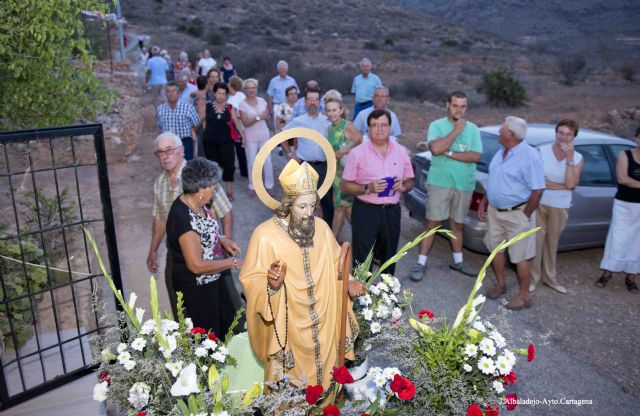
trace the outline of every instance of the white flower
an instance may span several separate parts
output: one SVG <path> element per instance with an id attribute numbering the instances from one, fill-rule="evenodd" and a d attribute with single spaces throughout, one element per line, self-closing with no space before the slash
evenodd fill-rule
<path id="1" fill-rule="evenodd" d="M 120 343 L 117 348 L 117 352 L 120 353 L 126 351 L 127 347 L 128 347 L 126 343 Z"/>
<path id="2" fill-rule="evenodd" d="M 196 368 L 195 364 L 192 363 L 182 369 L 176 381 L 172 386 L 170 391 L 173 396 L 186 396 L 192 393 L 199 393 L 200 391 L 197 383 Z"/>
<path id="3" fill-rule="evenodd" d="M 133 310 L 135 303 L 137 299 L 137 296 L 134 291 L 130 295 L 129 301 L 128 304 L 129 309 Z"/>
<path id="4" fill-rule="evenodd" d="M 479 346 L 481 351 L 485 354 L 489 356 L 494 356 L 496 353 L 496 349 L 493 340 L 489 338 L 485 337 L 480 342 Z"/>
<path id="5" fill-rule="evenodd" d="M 225 346 L 221 346 L 218 350 L 223 354 L 225 355 L 229 355 L 229 351 L 228 350 Z"/>
<path id="6" fill-rule="evenodd" d="M 109 348 L 104 348 L 101 352 L 101 357 L 103 361 L 107 362 L 116 357 L 112 354 L 112 353 Z"/>
<path id="7" fill-rule="evenodd" d="M 473 322 L 473 328 L 481 332 L 485 332 L 486 330 L 485 326 L 484 326 L 480 320 L 477 320 Z"/>
<path id="8" fill-rule="evenodd" d="M 398 301 L 397 297 L 393 294 L 391 294 L 390 293 L 389 298 L 395 305 Z"/>
<path id="9" fill-rule="evenodd" d="M 190 317 L 186 317 L 188 318 L 185 318 L 185 323 L 187 327 L 187 332 L 190 332 L 193 327 L 194 327 L 192 319 Z"/>
<path id="10" fill-rule="evenodd" d="M 167 336 L 165 339 L 167 342 L 169 346 L 168 350 L 162 345 L 163 344 L 159 345 L 159 350 L 164 354 L 162 355 L 166 358 L 170 357 L 172 352 L 176 349 L 177 345 L 176 337 L 172 335 L 173 336 Z"/>
<path id="11" fill-rule="evenodd" d="M 161 322 L 161 330 L 162 334 L 167 334 L 171 332 L 175 331 L 179 328 L 179 324 L 176 322 L 172 320 L 166 319 L 162 319 Z"/>
<path id="12" fill-rule="evenodd" d="M 474 309 L 479 305 L 484 303 L 486 301 L 486 297 L 484 295 L 480 294 L 472 301 L 472 305 Z"/>
<path id="13" fill-rule="evenodd" d="M 393 287 L 393 276 L 387 273 L 382 273 L 381 276 L 381 280 L 390 287 Z"/>
<path id="14" fill-rule="evenodd" d="M 499 355 L 496 361 L 496 370 L 502 375 L 508 375 L 511 371 L 513 366 L 509 361 L 505 355 Z"/>
<path id="15" fill-rule="evenodd" d="M 145 311 L 145 309 L 137 307 L 135 313 L 138 323 L 140 323 L 142 322 Z"/>
<path id="16" fill-rule="evenodd" d="M 101 402 L 105 401 L 107 397 L 108 389 L 108 384 L 105 380 L 103 382 L 96 384 L 93 389 L 93 400 Z"/>
<path id="17" fill-rule="evenodd" d="M 495 329 L 495 327 L 490 321 L 486 320 L 484 323 L 484 324 L 489 331 L 491 331 Z"/>
<path id="18" fill-rule="evenodd" d="M 205 357 L 208 355 L 208 352 L 206 348 L 202 347 L 197 347 L 195 351 L 195 355 L 200 358 Z"/>
<path id="19" fill-rule="evenodd" d="M 202 340 L 201 346 L 204 348 L 208 349 L 215 350 L 218 344 L 214 341 L 207 338 L 203 342 Z"/>
<path id="20" fill-rule="evenodd" d="M 381 297 L 384 303 L 385 304 L 391 306 L 393 302 L 392 301 L 389 295 L 385 293 L 382 293 Z"/>
<path id="21" fill-rule="evenodd" d="M 165 368 L 169 370 L 171 373 L 173 377 L 177 377 L 181 369 L 182 369 L 183 361 L 178 361 L 174 363 L 171 362 L 165 363 Z"/>
<path id="22" fill-rule="evenodd" d="M 515 365 L 516 361 L 516 356 L 512 351 L 504 349 L 502 355 L 506 358 L 508 363 L 512 366 Z"/>
<path id="23" fill-rule="evenodd" d="M 205 373 L 206 374 L 209 368 L 207 365 L 203 365 L 201 368 L 202 373 Z"/>
<path id="24" fill-rule="evenodd" d="M 142 382 L 137 382 L 130 388 L 129 393 L 128 400 L 131 405 L 137 410 L 144 408 L 148 404 L 150 396 L 150 387 L 146 383 Z"/>
<path id="25" fill-rule="evenodd" d="M 390 290 L 389 286 L 387 286 L 383 281 L 379 281 L 377 285 L 380 290 L 384 292 L 388 292 Z"/>
<path id="26" fill-rule="evenodd" d="M 395 320 L 399 319 L 402 315 L 402 311 L 401 309 L 396 307 L 396 308 L 393 309 L 392 314 L 392 319 Z"/>
<path id="27" fill-rule="evenodd" d="M 144 347 L 145 347 L 147 342 L 144 338 L 140 337 L 138 337 L 134 339 L 134 340 L 131 344 L 131 348 L 132 348 L 137 351 L 143 351 Z"/>
<path id="28" fill-rule="evenodd" d="M 463 366 L 463 369 L 467 372 L 471 372 L 472 370 L 472 366 L 467 363 L 466 362 Z"/>
<path id="29" fill-rule="evenodd" d="M 372 333 L 375 334 L 379 332 L 380 332 L 381 328 L 381 324 L 378 322 L 372 322 L 370 328 Z"/>
<path id="30" fill-rule="evenodd" d="M 370 295 L 368 294 L 365 295 L 360 297 L 358 297 L 358 301 L 361 306 L 368 306 L 372 304 L 372 300 Z"/>
<path id="31" fill-rule="evenodd" d="M 395 367 L 388 367 L 383 370 L 383 376 L 387 378 L 389 380 L 393 380 L 394 376 L 397 374 L 401 374 L 399 369 Z"/>
<path id="32" fill-rule="evenodd" d="M 382 375 L 382 369 L 379 367 L 372 367 L 368 370 L 367 374 L 372 377 L 373 377 L 378 374 Z"/>
<path id="33" fill-rule="evenodd" d="M 152 319 L 148 319 L 148 320 L 144 322 L 141 326 L 141 331 L 139 332 L 143 335 L 148 335 L 152 334 L 155 330 L 156 328 L 156 324 L 154 320 Z"/>
<path id="34" fill-rule="evenodd" d="M 226 358 L 228 356 L 220 351 L 216 351 L 210 355 L 215 360 L 223 364 Z"/>
<path id="35" fill-rule="evenodd" d="M 365 320 L 370 322 L 373 317 L 373 310 L 368 308 L 366 309 L 364 309 L 362 313 Z"/>
<path id="36" fill-rule="evenodd" d="M 212 416 L 230 416 L 228 412 L 226 411 L 222 411 L 212 414 Z M 206 414 L 203 416 L 207 416 Z"/>
<path id="37" fill-rule="evenodd" d="M 379 388 L 383 388 L 387 382 L 387 378 L 382 374 L 376 374 L 373 376 L 373 380 L 377 387 Z"/>
<path id="38" fill-rule="evenodd" d="M 468 324 L 470 324 L 475 321 L 477 316 L 477 312 L 475 309 L 471 309 L 471 310 L 466 322 Z"/>
<path id="39" fill-rule="evenodd" d="M 474 344 L 468 344 L 465 346 L 464 353 L 469 357 L 474 357 L 477 355 L 478 347 Z"/>
<path id="40" fill-rule="evenodd" d="M 479 359 L 478 364 L 478 369 L 482 371 L 485 374 L 492 374 L 495 370 L 495 368 L 494 361 L 490 358 L 484 356 Z"/>
<path id="41" fill-rule="evenodd" d="M 504 392 L 504 387 L 502 383 L 502 382 L 495 380 L 492 384 L 494 390 L 499 394 Z"/>
<path id="42" fill-rule="evenodd" d="M 495 343 L 497 348 L 503 348 L 506 346 L 506 342 L 504 337 L 498 332 L 494 330 L 494 331 L 490 333 L 490 337 L 494 340 Z"/>
<path id="43" fill-rule="evenodd" d="M 128 361 L 131 359 L 131 355 L 130 353 L 126 351 L 122 351 L 117 357 L 117 359 L 120 364 L 124 364 L 124 362 Z"/>
<path id="44" fill-rule="evenodd" d="M 136 365 L 136 362 L 132 360 L 129 360 L 122 363 L 124 367 L 127 371 L 131 371 Z"/>
<path id="45" fill-rule="evenodd" d="M 369 290 L 372 294 L 377 296 L 380 295 L 380 288 L 376 285 L 372 285 Z"/>
<path id="46" fill-rule="evenodd" d="M 383 305 L 379 305 L 376 311 L 376 317 L 381 318 L 383 319 L 388 317 L 389 316 L 391 312 L 389 308 L 387 306 Z"/>

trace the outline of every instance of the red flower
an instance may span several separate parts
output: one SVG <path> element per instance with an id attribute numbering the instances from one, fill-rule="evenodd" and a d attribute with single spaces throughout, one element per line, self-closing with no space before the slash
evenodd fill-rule
<path id="1" fill-rule="evenodd" d="M 511 371 L 508 375 L 505 375 L 501 376 L 504 385 L 513 385 L 516 383 L 517 377 L 515 372 Z"/>
<path id="2" fill-rule="evenodd" d="M 323 409 L 323 416 L 340 416 L 341 414 L 340 409 L 335 405 L 330 405 Z"/>
<path id="3" fill-rule="evenodd" d="M 418 312 L 418 317 L 419 319 L 423 319 L 424 316 L 426 316 L 430 319 L 432 319 L 434 318 L 434 314 L 432 311 L 428 310 L 422 310 Z"/>
<path id="4" fill-rule="evenodd" d="M 213 331 L 210 331 L 208 334 L 208 339 L 214 341 L 214 342 L 218 342 L 219 340 L 218 338 Z"/>
<path id="5" fill-rule="evenodd" d="M 344 365 L 338 368 L 334 367 L 333 370 L 333 379 L 338 383 L 343 385 L 346 384 L 350 384 L 354 382 L 354 380 L 352 376 Z"/>
<path id="6" fill-rule="evenodd" d="M 311 405 L 315 405 L 320 397 L 324 391 L 323 387 L 320 385 L 316 385 L 314 386 L 308 385 L 305 391 L 306 401 Z"/>
<path id="7" fill-rule="evenodd" d="M 493 404 L 486 407 L 486 416 L 498 416 L 499 414 L 499 408 L 497 404 Z"/>
<path id="8" fill-rule="evenodd" d="M 145 411 L 141 411 L 137 413 L 136 416 L 147 416 L 147 413 Z"/>
<path id="9" fill-rule="evenodd" d="M 529 344 L 528 351 L 528 358 L 527 356 L 528 362 L 532 362 L 535 358 L 535 349 L 533 344 Z"/>
<path id="10" fill-rule="evenodd" d="M 99 375 L 99 380 L 102 382 L 107 382 L 108 387 L 109 386 L 111 385 L 111 381 L 110 374 L 106 371 L 102 371 Z"/>
<path id="11" fill-rule="evenodd" d="M 199 327 L 195 327 L 191 329 L 191 333 L 195 335 L 196 334 L 202 334 L 202 335 L 206 334 L 206 330 L 203 328 Z"/>
<path id="12" fill-rule="evenodd" d="M 508 410 L 511 411 L 515 409 L 517 405 L 517 394 L 513 393 L 506 395 L 505 399 L 505 403 Z"/>
<path id="13" fill-rule="evenodd" d="M 369 416 L 369 414 L 368 413 L 364 413 L 359 416 Z"/>
<path id="14" fill-rule="evenodd" d="M 470 406 L 469 405 L 467 412 L 467 416 L 483 416 L 483 413 L 478 404 L 474 404 Z"/>
<path id="15" fill-rule="evenodd" d="M 391 391 L 398 394 L 398 396 L 402 401 L 410 400 L 414 397 L 416 390 L 415 386 L 409 379 L 405 378 L 398 374 L 395 374 L 393 380 L 390 385 Z"/>

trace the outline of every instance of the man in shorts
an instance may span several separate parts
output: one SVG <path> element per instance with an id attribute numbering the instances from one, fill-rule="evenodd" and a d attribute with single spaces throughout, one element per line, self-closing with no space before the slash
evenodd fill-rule
<path id="1" fill-rule="evenodd" d="M 476 163 L 480 161 L 482 153 L 482 144 L 478 127 L 465 119 L 468 99 L 464 92 L 456 91 L 451 93 L 447 102 L 447 117 L 436 120 L 430 124 L 427 135 L 427 145 L 432 154 L 432 158 L 426 185 L 427 193 L 425 230 L 430 230 L 438 226 L 445 220 L 449 219 L 449 225 L 456 237 L 450 241 L 452 249 L 452 260 L 450 268 L 470 276 L 475 276 L 478 272 L 463 260 L 463 232 L 464 220 L 467 214 L 475 186 Z M 428 254 L 433 244 L 434 236 L 423 239 L 420 245 L 418 261 L 409 274 L 412 281 L 421 281 L 426 270 Z"/>
<path id="2" fill-rule="evenodd" d="M 535 227 L 535 214 L 545 187 L 543 160 L 539 152 L 524 141 L 527 129 L 526 122 L 521 118 L 509 116 L 504 120 L 499 132 L 499 142 L 502 146 L 492 158 L 489 168 L 489 176 L 486 196 L 481 201 L 477 214 L 480 221 L 488 220 L 488 229 L 483 241 L 488 249 L 492 251 L 501 243 Z M 531 298 L 529 293 L 530 277 L 530 260 L 536 256 L 536 235 L 531 235 L 508 247 L 510 261 L 516 265 L 519 287 L 518 293 L 504 306 L 510 310 L 520 310 L 531 306 Z M 506 259 L 503 250 L 494 257 L 492 264 L 496 278 L 496 283 L 486 294 L 491 299 L 496 299 L 506 293 L 505 272 Z M 489 206 L 485 213 L 488 201 Z"/>

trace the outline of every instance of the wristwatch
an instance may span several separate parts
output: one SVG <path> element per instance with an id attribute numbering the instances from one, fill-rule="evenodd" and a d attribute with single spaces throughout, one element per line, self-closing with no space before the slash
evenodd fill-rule
<path id="1" fill-rule="evenodd" d="M 261 121 L 261 120 L 260 116 L 256 116 L 256 120 L 255 118 L 256 121 Z"/>
<path id="2" fill-rule="evenodd" d="M 446 152 L 445 155 L 450 158 L 452 157 L 453 153 L 454 152 L 450 150 Z"/>
<path id="3" fill-rule="evenodd" d="M 365 195 L 369 195 L 370 193 L 369 184 L 365 184 L 364 187 L 364 193 Z"/>

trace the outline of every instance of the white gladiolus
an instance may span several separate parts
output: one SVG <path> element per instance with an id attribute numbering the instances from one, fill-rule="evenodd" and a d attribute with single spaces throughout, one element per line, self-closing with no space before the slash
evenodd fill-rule
<path id="1" fill-rule="evenodd" d="M 164 358 L 169 358 L 177 346 L 177 342 L 176 338 L 173 334 L 172 336 L 167 336 L 165 339 L 167 342 L 169 346 L 168 350 L 161 344 L 159 345 L 159 349 L 163 354 Z"/>
<path id="2" fill-rule="evenodd" d="M 148 404 L 150 396 L 150 387 L 146 383 L 142 382 L 137 382 L 130 388 L 129 393 L 128 400 L 131 405 L 137 410 L 144 408 Z"/>
<path id="3" fill-rule="evenodd" d="M 101 402 L 105 401 L 107 398 L 108 388 L 108 384 L 105 380 L 103 382 L 96 384 L 93 389 L 93 400 Z"/>
<path id="4" fill-rule="evenodd" d="M 490 358 L 484 356 L 479 359 L 478 364 L 478 369 L 482 371 L 482 373 L 487 374 L 487 375 L 492 374 L 495 370 L 495 366 L 494 361 Z"/>
<path id="5" fill-rule="evenodd" d="M 133 310 L 137 299 L 137 296 L 133 291 L 130 295 L 128 305 L 129 309 Z"/>
<path id="6" fill-rule="evenodd" d="M 187 327 L 187 332 L 190 332 L 193 327 L 194 327 L 193 322 L 191 318 L 187 317 L 186 319 L 185 317 L 185 323 Z"/>
<path id="7" fill-rule="evenodd" d="M 477 330 L 481 332 L 485 332 L 486 330 L 485 326 L 484 326 L 480 320 L 476 320 L 475 322 L 474 320 L 472 327 Z"/>
<path id="8" fill-rule="evenodd" d="M 504 391 L 504 387 L 502 383 L 502 382 L 496 380 L 492 382 L 493 388 L 498 394 L 505 392 Z"/>
<path id="9" fill-rule="evenodd" d="M 486 300 L 486 298 L 484 295 L 480 294 L 475 298 L 473 299 L 472 304 L 472 305 L 474 309 L 479 305 L 483 304 Z"/>
<path id="10" fill-rule="evenodd" d="M 144 314 L 145 313 L 145 309 L 137 307 L 135 313 L 138 323 L 142 323 Z"/>
<path id="11" fill-rule="evenodd" d="M 176 381 L 172 386 L 170 391 L 173 396 L 187 396 L 192 393 L 199 393 L 200 391 L 197 381 L 196 368 L 195 364 L 192 363 L 182 369 Z"/>
<path id="12" fill-rule="evenodd" d="M 147 342 L 144 338 L 140 337 L 138 337 L 134 339 L 134 340 L 131 344 L 131 348 L 132 348 L 137 351 L 138 351 L 142 352 L 145 347 Z"/>
<path id="13" fill-rule="evenodd" d="M 174 363 L 170 362 L 169 362 L 165 364 L 165 368 L 169 370 L 171 373 L 173 377 L 177 377 L 181 369 L 182 369 L 183 361 L 178 361 Z"/>

